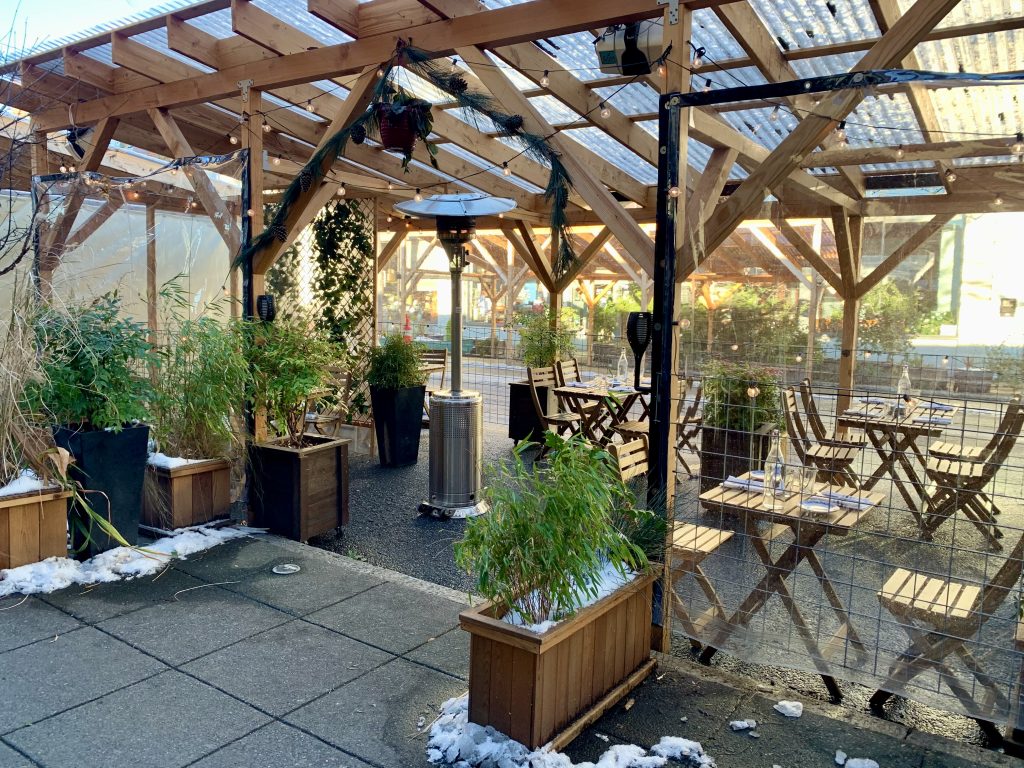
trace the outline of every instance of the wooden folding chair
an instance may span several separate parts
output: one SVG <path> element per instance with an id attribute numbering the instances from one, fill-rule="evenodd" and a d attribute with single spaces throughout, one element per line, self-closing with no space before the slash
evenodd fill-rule
<path id="1" fill-rule="evenodd" d="M 862 447 L 867 444 L 867 439 L 850 436 L 839 437 L 832 431 L 827 430 L 817 408 L 811 382 L 808 378 L 804 378 L 799 385 L 802 404 L 809 425 L 816 441 L 822 444 L 832 445 Z"/>
<path id="2" fill-rule="evenodd" d="M 966 446 L 961 443 L 938 440 L 929 445 L 927 453 L 932 457 L 962 461 L 984 462 L 997 447 L 1001 436 L 1005 434 L 1011 427 L 1021 408 L 1021 394 L 1014 395 L 1008 403 L 1005 410 L 995 431 L 984 446 Z"/>
<path id="3" fill-rule="evenodd" d="M 702 402 L 702 385 L 698 385 L 694 400 L 686 407 L 676 424 L 676 452 L 677 460 L 685 469 L 689 477 L 694 478 L 695 474 L 687 462 L 683 454 L 686 449 L 696 454 L 700 454 L 693 442 L 700 433 L 702 422 L 701 406 Z M 649 436 L 650 420 L 630 420 L 616 425 L 615 431 L 621 435 L 624 441 L 631 440 L 641 436 Z"/>
<path id="4" fill-rule="evenodd" d="M 580 429 L 581 417 L 579 413 L 574 413 L 558 411 L 551 413 L 547 412 L 541 403 L 537 388 L 542 387 L 553 389 L 558 385 L 554 366 L 528 367 L 527 372 L 531 395 L 537 416 L 544 428 L 553 432 L 558 435 L 566 434 L 571 435 L 578 433 Z M 542 457 L 548 449 L 543 444 L 538 458 Z M 537 435 L 536 439 L 543 442 L 543 435 Z"/>
<path id="5" fill-rule="evenodd" d="M 930 540 L 935 530 L 958 512 L 962 512 L 981 532 L 993 549 L 998 550 L 1002 548 L 998 540 L 1003 535 L 996 524 L 995 516 L 1001 512 L 986 491 L 1013 449 L 1024 424 L 1024 411 L 1019 409 L 1004 433 L 999 433 L 999 439 L 985 461 L 958 460 L 933 457 L 928 458 L 925 468 L 926 477 L 936 486 L 934 492 L 926 498 L 922 531 L 923 538 Z"/>
<path id="6" fill-rule="evenodd" d="M 733 532 L 710 527 L 675 521 L 666 554 L 672 584 L 671 588 L 674 614 L 680 621 L 684 631 L 695 648 L 701 648 L 699 638 L 702 626 L 711 620 L 727 621 L 728 617 L 724 606 L 700 565 L 704 559 L 733 536 Z M 645 435 L 621 444 L 609 444 L 608 449 L 615 459 L 623 482 L 627 482 L 648 472 L 648 442 Z M 710 603 L 709 607 L 696 622 L 691 619 L 682 600 L 676 591 L 676 583 L 687 574 L 692 574 L 698 585 Z"/>
<path id="7" fill-rule="evenodd" d="M 372 456 L 376 450 L 376 438 L 372 415 L 361 416 L 358 420 L 353 420 L 349 409 L 352 398 L 352 377 L 349 372 L 339 367 L 331 367 L 332 380 L 327 391 L 321 401 L 328 402 L 327 406 L 316 412 L 308 413 L 305 418 L 305 431 L 321 436 L 340 437 L 343 425 L 350 424 L 368 428 L 369 438 L 369 451 Z M 334 402 L 330 403 L 332 397 Z"/>
<path id="8" fill-rule="evenodd" d="M 809 436 L 802 420 L 795 390 L 791 385 L 783 391 L 784 409 L 789 443 L 794 449 L 801 462 L 806 466 L 814 466 L 818 471 L 819 478 L 836 485 L 848 485 L 857 489 L 861 481 L 851 467 L 863 449 L 863 444 L 843 444 L 821 443 Z"/>
<path id="9" fill-rule="evenodd" d="M 419 355 L 422 366 L 440 366 L 440 381 L 438 387 L 435 389 L 428 386 L 425 390 L 424 411 L 424 426 L 429 426 L 429 408 L 430 400 L 434 392 L 444 388 L 444 383 L 447 366 L 448 348 L 430 349 L 422 350 Z M 428 383 L 433 372 L 426 377 Z"/>
<path id="10" fill-rule="evenodd" d="M 891 665 L 888 676 L 869 701 L 873 707 L 880 707 L 893 695 L 900 694 L 915 677 L 929 669 L 937 670 L 941 681 L 945 682 L 972 716 L 984 719 L 1005 713 L 1008 703 L 1003 690 L 1006 686 L 988 675 L 967 647 L 967 643 L 1002 604 L 1014 589 L 1021 576 L 1024 551 L 1024 536 L 1021 536 L 1007 559 L 990 581 L 980 586 L 941 578 L 923 573 L 899 569 L 892 574 L 878 594 L 881 605 L 898 619 L 912 643 Z M 987 694 L 981 706 L 971 694 L 972 685 L 965 686 L 945 661 L 950 654 L 956 654 Z"/>
<path id="11" fill-rule="evenodd" d="M 559 387 L 563 387 L 572 382 L 582 382 L 582 372 L 577 359 L 573 357 L 565 361 L 560 360 L 555 363 L 556 380 Z M 573 398 L 567 398 L 559 397 L 563 407 L 573 411 L 591 413 L 603 407 L 600 402 L 584 401 Z"/>

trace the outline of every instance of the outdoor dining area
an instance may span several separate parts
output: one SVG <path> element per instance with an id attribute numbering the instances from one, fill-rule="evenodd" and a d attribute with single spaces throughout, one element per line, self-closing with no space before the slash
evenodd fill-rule
<path id="1" fill-rule="evenodd" d="M 876 691 L 869 701 L 880 709 L 896 694 L 951 706 L 983 723 L 1010 718 L 1012 733 L 1020 694 L 1020 580 L 1024 563 L 1024 510 L 1020 502 L 1020 452 L 1015 450 L 1024 420 L 1018 393 L 999 403 L 919 394 L 910 389 L 841 391 L 805 380 L 776 390 L 778 422 L 773 429 L 745 433 L 749 450 L 718 456 L 703 414 L 720 409 L 703 394 L 708 382 L 683 380 L 677 410 L 678 497 L 665 555 L 674 633 L 688 641 L 701 661 L 708 664 L 721 649 L 749 661 L 802 669 L 820 675 L 831 698 L 844 696 L 836 679 L 856 680 Z M 624 481 L 636 483 L 648 472 L 649 392 L 623 381 L 581 377 L 576 360 L 529 372 L 539 414 L 547 428 L 604 444 L 617 462 Z M 539 386 L 551 383 L 557 408 L 542 412 Z M 746 413 L 750 402 L 730 406 Z"/>

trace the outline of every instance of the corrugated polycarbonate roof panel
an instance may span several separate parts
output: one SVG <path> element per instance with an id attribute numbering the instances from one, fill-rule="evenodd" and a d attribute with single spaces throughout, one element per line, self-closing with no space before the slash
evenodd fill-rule
<path id="1" fill-rule="evenodd" d="M 284 22 L 319 40 L 326 45 L 332 45 L 350 41 L 355 39 L 332 25 L 308 13 L 306 0 L 253 0 L 254 4 Z"/>
<path id="2" fill-rule="evenodd" d="M 563 135 L 569 136 L 617 167 L 645 184 L 654 184 L 657 180 L 657 169 L 646 161 L 598 128 L 593 127 L 561 131 Z"/>
<path id="3" fill-rule="evenodd" d="M 715 14 L 712 9 L 701 9 L 694 12 L 692 16 L 692 33 L 695 45 L 706 48 L 707 57 L 716 61 L 723 61 L 728 59 L 745 57 L 745 53 Z M 685 58 L 678 58 L 678 52 L 673 51 L 669 57 L 674 61 L 689 61 L 692 57 L 692 51 L 685 51 Z"/>
<path id="4" fill-rule="evenodd" d="M 750 4 L 765 23 L 774 38 L 783 38 L 791 49 L 816 47 L 833 43 L 848 42 L 878 36 L 879 30 L 867 0 L 840 0 L 834 3 L 837 15 L 833 16 L 823 0 L 750 0 Z"/>
<path id="5" fill-rule="evenodd" d="M 657 112 L 659 95 L 654 89 L 644 84 L 635 82 L 618 86 L 608 86 L 594 89 L 595 94 L 616 109 L 626 115 L 650 114 Z"/>
<path id="6" fill-rule="evenodd" d="M 1024 3 L 1020 0 L 971 0 L 967 2 L 959 2 L 937 26 L 938 28 L 964 25 L 1020 16 L 1024 15 Z M 898 0 L 901 13 L 905 13 L 914 4 L 915 0 Z"/>
<path id="7" fill-rule="evenodd" d="M 197 0 L 169 0 L 168 2 L 154 3 L 151 7 L 132 15 L 105 21 L 72 34 L 63 36 L 50 40 L 34 41 L 25 50 L 10 52 L 10 59 L 16 59 L 37 54 L 47 51 L 57 49 L 94 36 L 136 23 L 177 11 L 194 4 Z M 17 6 L 16 2 L 10 4 Z"/>

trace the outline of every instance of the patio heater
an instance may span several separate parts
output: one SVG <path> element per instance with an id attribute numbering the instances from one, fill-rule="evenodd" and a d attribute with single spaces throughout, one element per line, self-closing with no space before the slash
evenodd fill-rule
<path id="1" fill-rule="evenodd" d="M 479 392 L 462 390 L 462 333 L 463 329 L 461 277 L 467 262 L 467 245 L 475 235 L 476 217 L 500 214 L 515 208 L 515 201 L 474 193 L 434 195 L 418 201 L 405 201 L 394 206 L 402 213 L 436 220 L 437 237 L 448 255 L 451 278 L 451 389 L 435 392 L 430 399 L 429 464 L 429 496 L 419 507 L 419 513 L 446 518 L 464 518 L 487 512 L 487 504 L 479 497 L 482 486 L 482 399 Z"/>

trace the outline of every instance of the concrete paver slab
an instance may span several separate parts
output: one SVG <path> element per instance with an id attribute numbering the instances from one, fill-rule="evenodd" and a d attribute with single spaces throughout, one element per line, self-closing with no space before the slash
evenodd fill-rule
<path id="1" fill-rule="evenodd" d="M 313 548 L 282 547 L 272 541 L 251 540 L 244 543 L 232 542 L 176 564 L 176 568 L 208 581 L 234 581 L 238 583 L 224 585 L 226 589 L 243 594 L 294 615 L 303 616 L 382 583 L 382 578 L 346 569 L 339 569 L 337 562 L 324 556 L 322 552 Z M 286 576 L 272 574 L 272 567 L 285 562 L 299 564 L 302 571 Z"/>
<path id="2" fill-rule="evenodd" d="M 33 597 L 13 596 L 0 600 L 0 608 L 3 612 L 0 616 L 0 653 L 43 639 L 66 633 L 81 626 L 77 620 Z"/>
<path id="3" fill-rule="evenodd" d="M 295 620 L 254 636 L 221 651 L 215 652 L 185 666 L 184 670 L 275 715 L 284 714 L 394 658 L 389 654 L 316 625 Z M 253 663 L 264 659 L 270 663 Z"/>
<path id="4" fill-rule="evenodd" d="M 179 665 L 290 620 L 291 616 L 216 586 L 209 586 L 180 595 L 177 601 L 160 603 L 136 612 L 104 621 L 97 626 L 172 665 Z"/>
<path id="5" fill-rule="evenodd" d="M 6 733 L 148 677 L 167 668 L 158 661 L 91 627 L 85 627 L 59 637 L 57 641 L 43 640 L 30 645 L 0 654 L 0 691 L 4 691 L 4 704 L 0 709 L 0 734 Z"/>
<path id="6" fill-rule="evenodd" d="M 469 653 L 470 641 L 469 634 L 457 627 L 429 641 L 405 654 L 405 657 L 460 678 L 468 681 L 469 667 Z"/>
<path id="7" fill-rule="evenodd" d="M 50 594 L 39 596 L 43 601 L 73 615 L 83 621 L 94 624 L 113 617 L 123 615 L 158 602 L 171 600 L 176 592 L 204 583 L 199 580 L 173 569 L 168 569 L 156 575 L 126 581 L 95 585 L 87 587 L 75 586 Z"/>
<path id="8" fill-rule="evenodd" d="M 274 722 L 236 741 L 193 764 L 192 768 L 254 768 L 258 766 L 271 766 L 279 768 L 372 768 L 368 764 L 337 749 L 295 728 L 279 722 Z"/>
<path id="9" fill-rule="evenodd" d="M 32 762 L 16 751 L 0 741 L 0 768 L 35 768 L 36 764 Z"/>
<path id="10" fill-rule="evenodd" d="M 255 729 L 269 720 L 266 715 L 180 672 L 170 670 L 154 677 L 105 696 L 7 736 L 7 740 L 50 768 L 175 768 L 183 766 Z"/>
<path id="11" fill-rule="evenodd" d="M 465 606 L 450 600 L 410 589 L 400 584 L 386 583 L 310 615 L 306 619 L 394 653 L 404 653 L 434 637 L 438 637 L 458 625 L 458 614 Z"/>
<path id="12" fill-rule="evenodd" d="M 348 684 L 287 716 L 286 720 L 366 760 L 382 766 L 412 766 L 427 765 L 425 754 L 427 728 L 418 733 L 416 723 L 422 715 L 428 724 L 436 717 L 439 707 L 444 701 L 467 690 L 464 682 L 435 671 L 398 659 Z"/>

